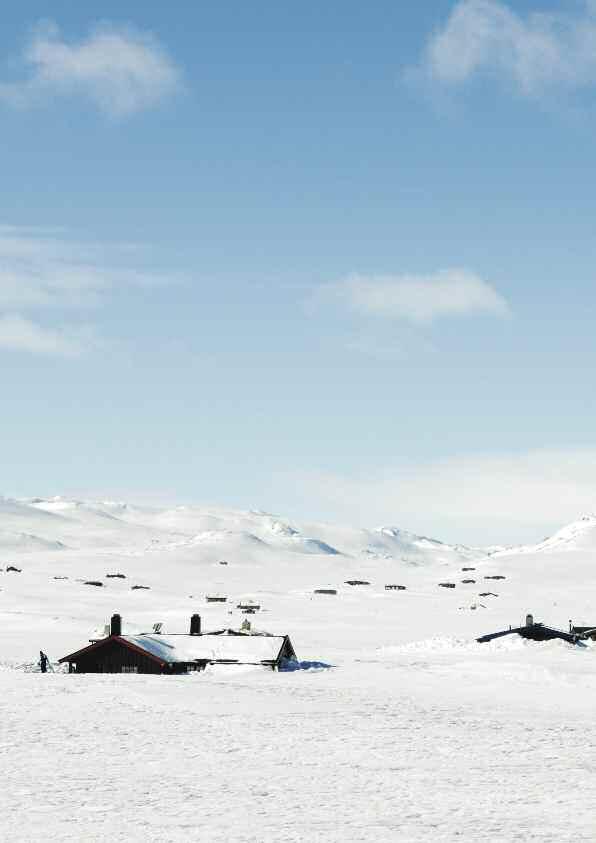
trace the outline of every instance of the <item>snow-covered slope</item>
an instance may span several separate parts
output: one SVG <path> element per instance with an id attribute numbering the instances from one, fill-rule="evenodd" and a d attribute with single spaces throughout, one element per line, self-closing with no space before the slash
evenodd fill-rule
<path id="1" fill-rule="evenodd" d="M 596 626 L 596 517 L 583 518 L 533 547 L 476 549 L 426 538 L 393 526 L 365 529 L 315 522 L 297 523 L 271 513 L 196 506 L 161 510 L 117 503 L 57 499 L 0 500 L 0 662 L 2 721 L 12 753 L 11 775 L 0 792 L 0 814 L 12 840 L 187 840 L 197 829 L 197 804 L 201 804 L 200 837 L 218 843 L 249 840 L 402 841 L 552 839 L 592 840 L 591 804 L 596 788 L 586 773 L 585 747 L 596 741 L 592 712 L 596 678 L 596 648 L 574 649 L 560 642 L 536 644 L 516 638 L 479 646 L 476 636 L 521 622 L 527 613 L 561 628 L 569 621 Z M 232 670 L 164 680 L 160 677 L 39 675 L 31 673 L 40 647 L 54 660 L 98 637 L 113 611 L 122 613 L 126 635 L 146 631 L 159 621 L 165 633 L 186 632 L 193 612 L 201 614 L 204 630 L 238 628 L 246 617 L 238 606 L 249 600 L 262 608 L 251 620 L 257 629 L 290 637 L 300 660 L 332 664 L 334 670 L 273 674 Z M 109 756 L 111 775 L 97 789 L 97 757 Z M 74 792 L 81 806 L 73 818 L 68 802 Z M 215 593 L 227 602 L 208 602 Z M 159 778 L 158 807 L 153 795 Z M 336 594 L 315 594 L 324 587 Z"/>
<path id="2" fill-rule="evenodd" d="M 66 546 L 58 541 L 47 540 L 31 534 L 6 530 L 0 530 L 0 551 L 4 552 L 17 551 L 26 551 L 30 552 L 35 550 L 46 551 L 56 551 L 61 550 Z"/>
<path id="3" fill-rule="evenodd" d="M 0 529 L 10 529 L 20 527 L 25 527 L 32 532 L 54 529 L 57 525 L 65 523 L 64 519 L 59 516 L 46 511 L 27 501 L 20 501 L 0 496 Z"/>
<path id="4" fill-rule="evenodd" d="M 545 552 L 551 553 L 557 551 L 570 552 L 580 550 L 591 550 L 596 552 L 596 514 L 587 514 L 556 532 L 550 537 L 546 538 L 540 543 L 533 545 L 522 546 L 501 551 L 497 555 L 509 555 L 513 553 L 524 554 L 533 554 Z"/>
<path id="5" fill-rule="evenodd" d="M 121 502 L 92 502 L 59 498 L 0 501 L 0 546 L 7 564 L 16 560 L 23 574 L 2 577 L 0 612 L 36 617 L 68 615 L 76 618 L 55 629 L 57 651 L 68 647 L 118 610 L 142 624 L 167 618 L 184 628 L 191 605 L 221 625 L 221 611 L 204 602 L 209 592 L 228 595 L 233 619 L 235 603 L 250 595 L 268 607 L 272 624 L 298 628 L 301 639 L 308 640 L 320 624 L 336 623 L 339 629 L 348 624 L 360 642 L 376 640 L 384 644 L 415 638 L 421 622 L 430 634 L 461 634 L 471 638 L 493 626 L 518 622 L 529 611 L 561 624 L 572 618 L 592 621 L 590 581 L 596 583 L 592 552 L 596 547 L 596 517 L 585 517 L 536 546 L 488 552 L 417 535 L 393 526 L 361 529 L 317 522 L 301 524 L 267 512 L 196 506 L 161 509 L 139 507 Z M 18 633 L 14 652 L 6 641 L 0 659 L 24 658 L 31 644 Z M 316 589 L 337 590 L 336 602 L 322 606 Z M 362 580 L 370 585 L 349 587 L 348 580 Z M 406 586 L 398 593 L 385 590 L 391 584 Z M 454 582 L 454 589 L 440 589 L 440 582 Z M 84 585 L 86 581 L 102 582 L 101 588 Z M 312 658 L 322 658 L 321 652 L 308 652 Z M 133 592 L 132 585 L 147 586 Z M 123 578 L 107 577 L 122 572 Z"/>
<path id="6" fill-rule="evenodd" d="M 29 524 L 33 535 L 39 535 L 41 541 L 60 541 L 65 544 L 74 542 L 78 548 L 108 547 L 139 551 L 146 548 L 177 551 L 199 547 L 218 546 L 218 552 L 231 552 L 253 544 L 285 553 L 391 559 L 413 565 L 441 564 L 478 557 L 484 552 L 459 545 L 451 545 L 423 537 L 395 527 L 384 527 L 370 530 L 347 528 L 317 522 L 300 526 L 273 514 L 257 511 L 237 511 L 211 507 L 185 506 L 163 510 L 138 507 L 122 502 L 92 502 L 57 497 L 49 499 L 34 498 L 21 501 L 1 500 L 4 508 L 0 508 L 0 528 L 15 529 L 16 525 Z"/>
<path id="7" fill-rule="evenodd" d="M 21 574 L 0 575 L 0 615 L 10 616 L 6 625 L 15 631 L 14 614 L 20 615 L 19 631 L 10 632 L 0 659 L 24 658 L 32 645 L 21 633 L 25 617 L 35 617 L 35 629 L 43 616 L 64 618 L 59 625 L 51 621 L 50 639 L 58 652 L 84 639 L 116 609 L 142 625 L 167 618 L 185 628 L 191 606 L 213 617 L 216 625 L 221 626 L 221 611 L 205 604 L 205 596 L 212 592 L 229 596 L 234 620 L 236 603 L 250 596 L 268 607 L 273 625 L 299 626 L 314 612 L 308 623 L 312 630 L 322 607 L 312 604 L 313 592 L 320 587 L 339 590 L 341 603 L 325 607 L 324 624 L 329 610 L 337 614 L 339 624 L 364 625 L 370 635 L 369 612 L 393 610 L 383 586 L 394 583 L 406 585 L 410 607 L 413 594 L 436 596 L 436 583 L 472 559 L 484 557 L 483 552 L 446 544 L 391 527 L 366 530 L 319 523 L 299 524 L 263 511 L 238 511 L 215 507 L 187 506 L 163 510 L 139 507 L 121 502 L 82 501 L 59 497 L 50 499 L 0 500 L 0 549 L 11 555 L 5 562 L 17 561 Z M 356 579 L 371 583 L 358 593 L 345 582 Z M 442 595 L 441 601 L 447 605 L 453 597 Z M 406 620 L 402 605 L 399 624 Z M 102 586 L 88 586 L 86 582 L 100 582 Z M 132 585 L 146 586 L 133 591 Z M 125 577 L 109 577 L 116 572 Z"/>
<path id="8" fill-rule="evenodd" d="M 55 497 L 50 499 L 34 498 L 17 501 L 3 499 L 5 510 L 0 505 L 0 530 L 5 520 L 13 524 L 30 523 L 35 534 L 47 540 L 56 540 L 76 548 L 142 547 L 156 537 L 173 535 L 171 531 L 162 532 L 152 524 L 152 511 L 134 507 L 122 503 L 81 501 L 62 497 Z"/>

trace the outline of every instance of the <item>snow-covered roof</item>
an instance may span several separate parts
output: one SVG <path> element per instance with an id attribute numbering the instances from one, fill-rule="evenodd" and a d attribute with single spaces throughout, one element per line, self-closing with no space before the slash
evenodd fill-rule
<path id="1" fill-rule="evenodd" d="M 145 651 L 167 663 L 190 662 L 197 660 L 218 661 L 227 660 L 250 664 L 275 661 L 277 660 L 285 640 L 284 636 L 237 634 L 206 634 L 199 635 L 162 635 L 144 634 L 119 636 L 125 641 Z"/>

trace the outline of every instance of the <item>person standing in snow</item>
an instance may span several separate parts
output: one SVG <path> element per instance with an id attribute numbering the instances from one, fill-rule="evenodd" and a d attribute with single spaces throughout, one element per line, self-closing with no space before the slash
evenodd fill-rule
<path id="1" fill-rule="evenodd" d="M 47 672 L 48 658 L 46 654 L 42 651 L 40 651 L 40 656 L 39 663 L 42 674 Z"/>

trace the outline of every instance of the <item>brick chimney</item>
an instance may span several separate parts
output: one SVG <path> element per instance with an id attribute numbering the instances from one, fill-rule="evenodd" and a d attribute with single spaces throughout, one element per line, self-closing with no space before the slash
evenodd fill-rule
<path id="1" fill-rule="evenodd" d="M 200 615 L 196 614 L 191 615 L 190 628 L 190 635 L 201 635 L 201 620 Z"/>
<path id="2" fill-rule="evenodd" d="M 122 629 L 122 620 L 120 614 L 114 614 L 111 618 L 110 631 L 111 636 L 120 636 Z"/>

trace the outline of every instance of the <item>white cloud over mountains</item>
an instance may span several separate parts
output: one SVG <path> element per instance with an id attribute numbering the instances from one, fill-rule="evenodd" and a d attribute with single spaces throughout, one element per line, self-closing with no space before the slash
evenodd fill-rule
<path id="1" fill-rule="evenodd" d="M 363 524 L 376 522 L 406 527 L 415 531 L 428 531 L 430 523 L 437 535 L 471 543 L 488 544 L 499 541 L 540 540 L 560 526 L 586 513 L 596 512 L 596 449 L 574 449 L 544 448 L 522 453 L 459 455 L 422 463 L 396 463 L 360 476 L 348 476 L 332 473 L 306 473 L 292 478 L 295 487 L 314 504 L 324 507 L 335 518 Z"/>
<path id="2" fill-rule="evenodd" d="M 0 98 L 14 105 L 27 106 L 39 103 L 48 96 L 77 95 L 84 96 L 110 116 L 121 117 L 152 107 L 176 93 L 181 88 L 181 72 L 156 39 L 151 35 L 133 30 L 106 25 L 97 28 L 86 38 L 79 41 L 67 42 L 56 25 L 50 24 L 37 29 L 24 50 L 21 61 L 28 74 L 24 80 L 0 83 Z"/>
<path id="3" fill-rule="evenodd" d="M 421 64 L 424 75 L 432 81 L 448 85 L 459 85 L 484 72 L 508 80 L 525 96 L 540 96 L 554 86 L 576 89 L 596 82 L 596 4 L 587 1 L 575 14 L 548 10 L 523 13 L 497 0 L 460 0 L 454 6 L 446 22 L 431 35 L 425 48 Z"/>
<path id="4" fill-rule="evenodd" d="M 417 324 L 427 324 L 442 317 L 470 315 L 484 312 L 500 316 L 506 315 L 509 311 L 507 302 L 489 282 L 472 272 L 453 269 L 426 275 L 414 275 L 410 274 L 379 276 L 354 275 L 323 289 L 322 294 L 325 298 L 331 298 L 350 311 L 361 315 L 408 321 Z"/>

